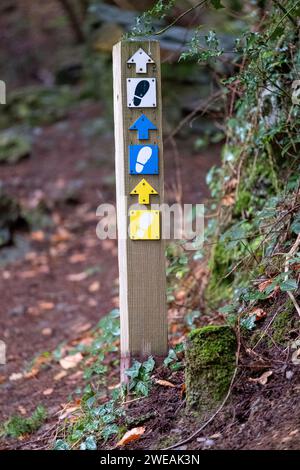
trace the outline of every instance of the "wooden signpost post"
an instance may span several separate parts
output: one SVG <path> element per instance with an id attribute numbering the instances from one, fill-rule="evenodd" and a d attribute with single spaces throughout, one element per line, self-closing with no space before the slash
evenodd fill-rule
<path id="1" fill-rule="evenodd" d="M 149 356 L 165 356 L 167 352 L 166 284 L 164 242 L 161 235 L 161 210 L 151 208 L 151 204 L 159 205 L 163 203 L 164 191 L 162 131 L 161 115 L 162 111 L 160 67 L 160 51 L 158 41 L 146 41 L 124 40 L 115 45 L 113 49 L 114 102 L 116 182 L 119 262 L 121 331 L 121 375 L 124 379 L 124 369 L 128 367 L 132 358 L 145 358 Z"/>

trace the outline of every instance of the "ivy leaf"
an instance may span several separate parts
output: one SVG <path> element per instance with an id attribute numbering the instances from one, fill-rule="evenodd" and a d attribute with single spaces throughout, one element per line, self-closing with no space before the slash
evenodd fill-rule
<path id="1" fill-rule="evenodd" d="M 138 393 L 144 396 L 148 396 L 149 392 L 149 386 L 148 388 L 145 382 L 139 381 L 136 385 L 135 389 L 137 393 Z"/>
<path id="2" fill-rule="evenodd" d="M 151 373 L 153 371 L 155 364 L 155 362 L 152 356 L 150 356 L 143 364 L 143 366 L 145 370 L 146 373 Z"/>
<path id="3" fill-rule="evenodd" d="M 293 222 L 291 226 L 291 230 L 296 234 L 299 234 L 300 232 L 300 214 Z"/>
<path id="4" fill-rule="evenodd" d="M 102 417 L 102 422 L 105 424 L 109 424 L 115 421 L 115 416 L 112 414 L 107 414 Z"/>
<path id="5" fill-rule="evenodd" d="M 224 5 L 222 5 L 221 0 L 211 0 L 211 3 L 213 7 L 217 10 L 224 8 Z"/>
<path id="6" fill-rule="evenodd" d="M 135 361 L 134 362 L 131 368 L 130 368 L 125 371 L 126 375 L 127 375 L 133 379 L 138 377 L 142 366 L 141 362 Z"/>
<path id="7" fill-rule="evenodd" d="M 64 440 L 60 439 L 59 439 L 55 442 L 54 449 L 55 450 L 70 450 L 69 445 Z"/>
<path id="8" fill-rule="evenodd" d="M 119 428 L 116 424 L 112 424 L 107 426 L 102 430 L 102 436 L 104 440 L 106 440 L 111 436 L 118 433 L 119 432 Z"/>
<path id="9" fill-rule="evenodd" d="M 88 436 L 84 442 L 82 444 L 81 442 L 80 449 L 83 450 L 97 450 L 97 446 L 96 441 L 94 436 Z"/>
<path id="10" fill-rule="evenodd" d="M 280 283 L 279 285 L 281 290 L 285 292 L 288 291 L 294 290 L 298 288 L 298 284 L 296 280 L 294 279 L 287 279 L 287 280 Z"/>
<path id="11" fill-rule="evenodd" d="M 252 315 L 246 318 L 243 318 L 241 321 L 241 326 L 246 329 L 251 331 L 251 330 L 255 328 L 256 324 L 255 323 L 256 318 L 255 315 Z"/>

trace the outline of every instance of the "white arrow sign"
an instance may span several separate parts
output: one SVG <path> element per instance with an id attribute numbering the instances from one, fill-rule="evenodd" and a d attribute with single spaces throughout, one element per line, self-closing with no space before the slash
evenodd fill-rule
<path id="1" fill-rule="evenodd" d="M 139 48 L 134 54 L 134 55 L 126 62 L 130 64 L 135 63 L 136 65 L 136 73 L 147 73 L 147 64 L 154 63 L 154 62 L 150 56 L 141 48 Z"/>

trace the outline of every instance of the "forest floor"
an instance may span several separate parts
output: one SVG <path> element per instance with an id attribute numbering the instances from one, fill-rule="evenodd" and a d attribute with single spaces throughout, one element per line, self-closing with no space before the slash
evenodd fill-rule
<path id="1" fill-rule="evenodd" d="M 19 230 L 14 235 L 14 244 L 0 250 L 0 338 L 7 344 L 7 365 L 0 365 L 0 424 L 17 414 L 26 419 L 41 404 L 47 411 L 47 419 L 37 431 L 18 438 L 0 437 L 0 449 L 52 449 L 56 438 L 64 434 L 64 422 L 75 422 L 83 389 L 87 382 L 84 376 L 86 365 L 83 348 L 91 344 L 96 336 L 98 321 L 118 306 L 117 242 L 113 240 L 100 241 L 96 235 L 97 218 L 96 209 L 100 203 L 115 203 L 114 155 L 112 126 L 101 104 L 82 103 L 77 105 L 59 122 L 33 128 L 33 146 L 29 157 L 14 165 L 1 165 L 0 176 L 6 192 L 18 200 L 36 219 L 37 225 L 44 225 L 34 230 Z M 299 369 L 280 359 L 271 363 L 267 357 L 254 356 L 250 362 L 241 344 L 240 368 L 228 401 L 215 418 L 204 430 L 178 449 L 300 449 Z M 152 449 L 165 448 L 189 437 L 204 424 L 195 413 L 189 413 L 185 408 L 183 370 L 172 372 L 162 365 L 154 371 L 154 383 L 149 396 L 125 404 L 126 412 L 133 426 L 145 426 L 145 432 L 137 442 L 126 445 L 126 449 Z M 20 63 L 16 63 L 17 87 L 32 84 L 32 68 L 36 67 L 34 78 L 48 76 L 47 71 L 36 62 L 36 58 L 44 62 L 40 50 L 57 50 L 71 57 L 75 50 L 64 49 L 61 44 L 70 44 L 70 36 L 64 27 L 58 35 L 54 21 L 48 21 L 49 10 L 53 11 L 53 2 L 48 1 L 46 10 L 35 8 L 34 1 L 25 21 L 43 25 L 43 34 L 26 35 L 9 21 L 10 29 L 4 26 L 5 14 L 0 19 L 0 29 L 7 32 L 3 40 L 10 57 L 28 59 L 24 74 L 18 74 Z M 192 149 L 195 136 L 189 139 L 176 139 L 180 165 L 180 179 L 174 161 L 176 152 L 169 142 L 165 147 L 165 181 L 167 202 L 174 202 L 181 193 L 176 181 L 182 184 L 181 200 L 185 203 L 203 203 L 209 194 L 205 181 L 208 170 L 220 161 L 221 145 L 212 145 L 198 152 Z M 104 359 L 109 369 L 105 380 L 98 378 L 102 404 L 108 400 L 112 390 L 119 384 L 118 351 Z M 183 340 L 186 331 L 182 308 L 173 308 L 169 311 L 171 347 Z M 219 323 L 224 320 L 217 313 L 210 317 L 203 315 L 200 324 Z M 104 444 L 99 442 L 98 448 L 114 448 L 117 440 L 111 439 Z M 48 54 L 46 62 L 56 61 L 56 54 Z M 267 371 L 267 380 L 260 378 Z M 200 280 L 196 289 L 202 290 Z M 92 363 L 96 358 L 87 358 Z"/>
<path id="2" fill-rule="evenodd" d="M 16 245 L 1 249 L 1 301 L 0 332 L 7 345 L 7 365 L 0 367 L 0 419 L 2 423 L 12 415 L 29 416 L 40 403 L 46 408 L 48 417 L 44 425 L 35 433 L 18 439 L 2 438 L 0 444 L 1 449 L 32 449 L 51 448 L 62 420 L 72 414 L 79 402 L 76 394 L 86 383 L 81 357 L 75 354 L 73 363 L 66 365 L 62 360 L 73 347 L 91 343 L 98 320 L 118 305 L 117 243 L 113 240 L 99 241 L 96 235 L 97 216 L 96 209 L 101 202 L 114 202 L 113 135 L 108 133 L 90 139 L 82 130 L 82 122 L 89 123 L 102 112 L 100 106 L 88 104 L 74 109 L 65 120 L 39 129 L 35 138 L 31 156 L 17 165 L 1 167 L 1 177 L 4 181 L 7 192 L 17 198 L 25 207 L 35 207 L 43 203 L 52 224 L 42 230 L 18 232 L 15 236 Z M 189 443 L 178 448 L 185 449 L 299 449 L 300 432 L 299 397 L 299 372 L 294 372 L 287 377 L 289 365 L 280 362 L 274 367 L 259 359 L 252 367 L 245 363 L 233 388 L 229 402 L 210 425 Z M 173 444 L 190 435 L 200 426 L 197 415 L 184 412 L 183 371 L 172 372 L 163 366 L 155 371 L 155 380 L 165 380 L 174 386 L 154 385 L 149 397 L 127 404 L 127 412 L 133 423 L 145 420 L 146 433 L 138 442 L 130 444 L 126 448 L 160 448 Z M 183 198 L 189 202 L 203 201 L 207 195 L 205 176 L 211 165 L 218 162 L 218 146 L 193 155 L 185 150 L 186 142 L 179 142 L 179 149 L 184 165 L 182 172 Z M 165 148 L 167 201 L 173 202 L 175 196 L 172 182 L 176 179 L 172 148 Z M 103 402 L 108 399 L 109 391 L 119 383 L 119 371 L 116 353 L 108 360 L 113 364 L 103 391 Z M 171 309 L 170 340 L 173 346 L 185 332 L 180 314 Z M 255 379 L 271 367 L 273 376 L 264 385 Z M 201 324 L 220 322 L 223 318 L 203 316 Z M 104 448 L 112 448 L 115 442 L 110 439 Z"/>
<path id="3" fill-rule="evenodd" d="M 7 365 L 0 367 L 0 422 L 4 421 L 13 414 L 29 415 L 39 403 L 48 409 L 48 416 L 54 418 L 79 386 L 83 384 L 82 372 L 75 369 L 64 370 L 59 363 L 49 363 L 47 356 L 58 348 L 75 344 L 88 337 L 101 318 L 118 305 L 118 287 L 117 244 L 115 240 L 97 240 L 96 227 L 99 219 L 96 215 L 97 206 L 102 203 L 114 203 L 115 195 L 113 138 L 111 131 L 90 139 L 83 130 L 102 114 L 101 105 L 87 104 L 74 109 L 65 120 L 38 129 L 35 135 L 31 155 L 14 166 L 1 166 L 1 178 L 5 183 L 5 191 L 21 202 L 22 206 L 33 210 L 42 207 L 50 223 L 45 228 L 32 231 L 18 231 L 15 235 L 15 244 L 1 250 L 1 276 L 0 293 L 1 299 L 0 326 L 1 336 L 7 344 Z M 206 150 L 199 155 L 186 152 L 186 142 L 179 143 L 179 150 L 184 164 L 182 170 L 183 199 L 188 203 L 203 201 L 208 193 L 204 178 L 209 168 L 219 160 L 218 148 Z M 173 202 L 176 197 L 174 183 L 176 179 L 172 148 L 166 144 L 165 155 L 167 200 Z M 4 448 L 10 447 L 9 441 L 5 441 Z M 27 447 L 26 441 L 16 446 Z M 118 369 L 114 374 L 118 382 Z M 51 419 L 45 430 L 53 424 Z"/>

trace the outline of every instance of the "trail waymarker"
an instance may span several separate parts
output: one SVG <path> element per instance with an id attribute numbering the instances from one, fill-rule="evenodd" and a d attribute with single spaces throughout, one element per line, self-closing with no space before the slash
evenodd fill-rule
<path id="1" fill-rule="evenodd" d="M 153 210 L 130 210 L 130 238 L 133 240 L 158 240 L 160 237 L 160 217 L 159 211 Z"/>
<path id="2" fill-rule="evenodd" d="M 141 140 L 148 140 L 149 138 L 149 130 L 157 130 L 157 128 L 143 113 L 134 123 L 129 129 L 132 130 L 137 130 L 138 139 Z"/>
<path id="3" fill-rule="evenodd" d="M 134 63 L 136 66 L 136 72 L 137 74 L 142 73 L 147 73 L 147 64 L 152 63 L 150 64 L 154 64 L 154 62 L 150 56 L 141 48 L 139 48 L 132 56 L 127 62 L 129 64 Z"/>
<path id="4" fill-rule="evenodd" d="M 167 335 L 166 283 L 165 264 L 165 248 L 161 231 L 163 223 L 160 207 L 164 200 L 163 157 L 161 115 L 162 111 L 160 67 L 160 53 L 158 41 L 124 40 L 115 45 L 113 51 L 115 146 L 118 241 L 121 327 L 121 379 L 125 379 L 124 370 L 129 366 L 132 358 L 141 359 L 152 355 L 157 358 L 166 356 L 168 350 Z"/>
<path id="5" fill-rule="evenodd" d="M 144 205 L 142 204 L 148 205 L 150 202 L 150 195 L 156 195 L 159 193 L 144 179 L 142 179 L 135 187 L 130 193 L 132 195 L 138 194 L 138 200 L 139 204 Z"/>
<path id="6" fill-rule="evenodd" d="M 149 108 L 156 107 L 156 78 L 127 78 L 127 103 L 128 107 L 145 108 Z"/>
<path id="7" fill-rule="evenodd" d="M 131 174 L 142 174 L 153 175 L 159 173 L 159 160 L 158 156 L 159 152 L 159 148 L 158 145 L 149 144 L 145 145 L 129 145 L 129 170 Z"/>

